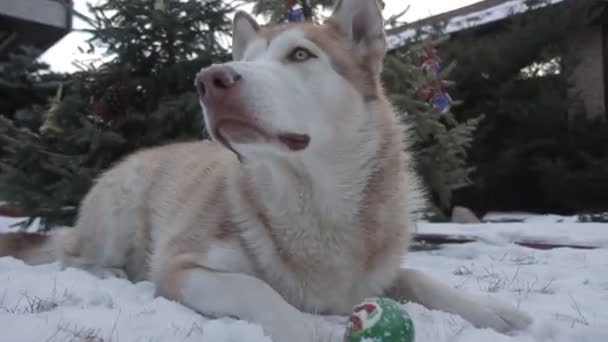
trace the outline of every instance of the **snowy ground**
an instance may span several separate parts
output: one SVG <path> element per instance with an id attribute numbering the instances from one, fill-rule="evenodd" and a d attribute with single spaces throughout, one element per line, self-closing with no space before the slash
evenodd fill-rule
<path id="1" fill-rule="evenodd" d="M 497 223 L 472 225 L 433 224 L 419 223 L 418 232 L 443 232 L 475 234 L 483 237 L 482 242 L 447 246 L 438 250 L 411 253 L 403 265 L 421 269 L 451 285 L 473 293 L 493 295 L 516 304 L 536 317 L 531 330 L 512 336 L 504 336 L 489 330 L 476 329 L 459 317 L 426 309 L 414 304 L 405 304 L 416 324 L 417 342 L 528 342 L 532 341 L 595 342 L 608 342 L 608 224 L 576 224 L 572 218 L 544 217 L 530 217 L 523 223 Z M 178 304 L 153 296 L 154 286 L 147 282 L 134 284 L 118 279 L 100 280 L 82 271 L 71 269 L 59 272 L 57 264 L 31 267 L 11 258 L 0 258 L 0 341 L 14 342 L 65 341 L 107 342 L 112 341 L 204 341 L 223 342 L 234 341 L 271 342 L 256 325 L 230 319 L 209 320 Z M 549 239 L 553 241 L 598 245 L 600 249 L 592 250 L 559 249 L 544 251 L 520 247 L 510 242 L 522 237 Z M 0 218 L 0 230 L 5 229 L 10 220 Z"/>

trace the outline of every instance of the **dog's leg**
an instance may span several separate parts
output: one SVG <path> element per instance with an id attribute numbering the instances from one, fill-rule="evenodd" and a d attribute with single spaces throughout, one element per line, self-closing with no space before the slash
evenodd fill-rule
<path id="1" fill-rule="evenodd" d="M 113 277 L 129 279 L 125 268 L 122 266 L 123 260 L 119 263 L 111 258 L 104 257 L 106 254 L 115 255 L 121 255 L 115 248 L 119 245 L 104 244 L 100 245 L 98 240 L 94 239 L 84 239 L 79 236 L 82 232 L 81 227 L 78 227 L 69 229 L 68 234 L 62 234 L 62 239 L 57 241 L 56 252 L 61 268 L 64 269 L 71 267 L 77 268 L 88 272 L 100 278 L 108 278 Z"/>
<path id="2" fill-rule="evenodd" d="M 501 302 L 493 298 L 477 296 L 470 296 L 430 278 L 422 272 L 410 269 L 402 269 L 399 274 L 394 284 L 385 294 L 393 299 L 401 301 L 405 300 L 418 303 L 430 309 L 443 311 L 461 316 L 475 326 L 481 328 L 491 328 L 502 333 L 524 329 L 532 323 L 532 319 L 525 313 L 510 305 Z"/>
<path id="3" fill-rule="evenodd" d="M 327 324 L 317 319 L 313 316 L 300 311 L 285 301 L 279 294 L 266 283 L 259 279 L 245 274 L 218 272 L 191 263 L 175 262 L 167 267 L 158 281 L 159 294 L 163 296 L 177 301 L 204 315 L 213 317 L 232 316 L 261 325 L 265 333 L 278 342 L 335 342 L 342 341 L 343 335 L 338 331 L 332 331 Z"/>

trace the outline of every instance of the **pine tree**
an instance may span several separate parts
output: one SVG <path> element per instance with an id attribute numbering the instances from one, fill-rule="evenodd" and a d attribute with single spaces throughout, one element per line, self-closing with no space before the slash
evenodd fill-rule
<path id="1" fill-rule="evenodd" d="M 386 57 L 384 77 L 384 81 L 392 103 L 398 110 L 403 120 L 411 129 L 409 136 L 412 140 L 417 169 L 423 180 L 432 201 L 431 215 L 440 220 L 446 219 L 452 206 L 453 192 L 471 184 L 470 175 L 474 168 L 467 164 L 467 154 L 472 145 L 475 131 L 484 115 L 479 115 L 464 121 L 459 121 L 450 109 L 460 103 L 451 99 L 448 88 L 452 83 L 447 78 L 455 63 L 442 67 L 435 47 L 436 43 L 429 38 L 416 38 L 405 47 L 393 51 Z"/>
<path id="2" fill-rule="evenodd" d="M 309 21 L 317 21 L 320 19 L 321 11 L 333 5 L 334 0 L 249 0 L 254 2 L 253 13 L 257 15 L 262 15 L 267 17 L 269 23 L 277 23 L 286 22 L 288 19 L 288 10 L 297 6 L 301 9 L 302 19 Z"/>
<path id="3" fill-rule="evenodd" d="M 301 20 L 312 22 L 321 22 L 326 17 L 327 13 L 335 4 L 337 0 L 243 0 L 254 3 L 253 12 L 256 15 L 261 15 L 266 17 L 268 24 L 275 24 L 289 21 L 290 12 L 297 9 L 301 10 L 300 15 Z M 386 20 L 388 26 L 395 26 L 400 23 L 399 19 L 407 10 L 408 8 Z M 385 5 L 383 0 L 377 0 L 382 9 Z M 296 18 L 299 16 L 296 14 Z"/>
<path id="4" fill-rule="evenodd" d="M 194 74 L 204 66 L 227 59 L 229 55 L 220 43 L 230 27 L 229 13 L 234 10 L 222 0 L 143 0 L 139 1 L 109 0 L 100 5 L 89 7 L 92 14 L 89 45 L 91 50 L 103 48 L 107 62 L 98 67 L 91 66 L 66 78 L 43 92 L 34 91 L 44 106 L 36 106 L 30 102 L 19 103 L 19 110 L 34 112 L 40 121 L 25 128 L 16 115 L 18 110 L 7 108 L 0 121 L 0 143 L 2 147 L 0 158 L 0 198 L 23 210 L 29 218 L 24 225 L 39 217 L 44 228 L 73 223 L 78 205 L 98 174 L 127 154 L 141 148 L 181 140 L 202 139 L 204 135 L 202 115 L 193 83 Z M 33 64 L 23 63 L 20 73 L 31 78 L 37 73 Z M 42 84 L 36 78 L 33 83 Z"/>
<path id="5" fill-rule="evenodd" d="M 454 111 L 463 118 L 473 113 L 487 113 L 476 134 L 476 142 L 470 153 L 470 162 L 477 167 L 472 176 L 474 185 L 456 194 L 458 200 L 481 212 L 489 210 L 547 212 L 570 215 L 585 209 L 608 210 L 606 199 L 608 179 L 605 173 L 607 156 L 604 146 L 607 124 L 602 122 L 587 122 L 578 100 L 571 91 L 572 72 L 579 62 L 573 53 L 576 32 L 586 32 L 592 19 L 600 18 L 601 10 L 593 5 L 603 1 L 591 0 L 568 1 L 534 10 L 547 4 L 546 0 L 526 2 L 530 10 L 500 24 L 484 28 L 482 34 L 477 31 L 464 32 L 441 47 L 447 55 L 459 61 L 459 66 L 451 76 L 457 81 L 453 91 L 465 103 Z"/>
<path id="6" fill-rule="evenodd" d="M 65 80 L 65 75 L 51 72 L 48 65 L 37 60 L 41 52 L 34 48 L 27 46 L 23 46 L 15 52 L 11 53 L 0 61 L 0 115 L 13 117 L 18 116 L 21 120 L 24 123 L 30 120 L 36 120 L 40 118 L 31 115 L 32 113 L 20 110 L 28 106 L 38 106 L 46 104 L 48 96 L 52 96 L 56 89 L 60 81 Z"/>

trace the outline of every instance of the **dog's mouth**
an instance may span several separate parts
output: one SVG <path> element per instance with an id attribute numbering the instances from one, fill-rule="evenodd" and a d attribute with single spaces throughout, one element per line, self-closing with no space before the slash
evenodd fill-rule
<path id="1" fill-rule="evenodd" d="M 292 151 L 300 151 L 305 149 L 309 145 L 310 141 L 310 136 L 306 134 L 290 133 L 283 133 L 277 135 L 278 140 L 288 148 Z"/>
<path id="2" fill-rule="evenodd" d="M 284 146 L 291 151 L 300 151 L 305 149 L 310 144 L 310 136 L 306 134 L 294 133 L 288 132 L 286 133 L 272 134 L 258 125 L 250 122 L 236 119 L 223 119 L 216 123 L 214 132 L 217 139 L 220 143 L 229 149 L 238 154 L 232 145 L 237 144 L 268 143 L 277 142 Z"/>

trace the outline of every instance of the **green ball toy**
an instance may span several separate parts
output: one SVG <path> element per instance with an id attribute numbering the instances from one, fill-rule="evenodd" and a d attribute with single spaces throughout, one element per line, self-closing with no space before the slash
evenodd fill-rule
<path id="1" fill-rule="evenodd" d="M 353 308 L 353 312 L 350 317 L 347 326 L 344 341 L 347 342 L 415 342 L 415 336 L 414 324 L 408 313 L 395 301 L 391 299 L 383 297 L 369 298 Z"/>

